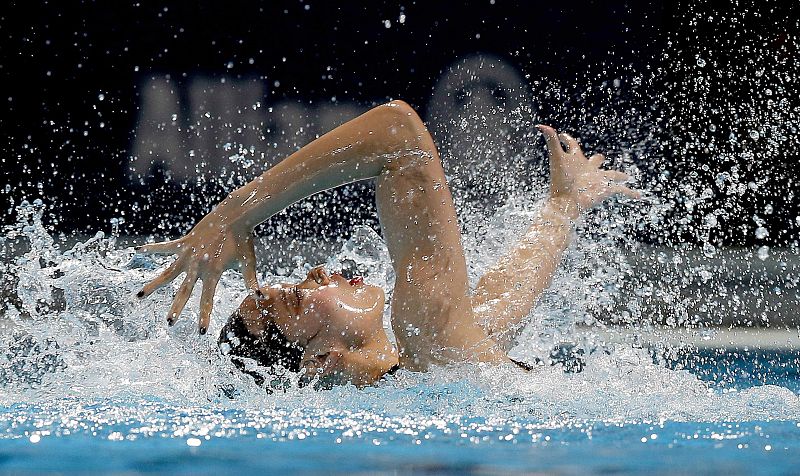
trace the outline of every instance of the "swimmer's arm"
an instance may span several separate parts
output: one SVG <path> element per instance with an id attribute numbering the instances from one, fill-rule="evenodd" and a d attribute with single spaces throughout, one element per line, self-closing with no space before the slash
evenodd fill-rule
<path id="1" fill-rule="evenodd" d="M 338 127 L 303 147 L 248 184 L 233 192 L 211 213 L 249 233 L 256 226 L 295 202 L 320 192 L 353 182 L 377 177 L 394 162 L 408 160 L 408 156 L 417 153 L 423 155 L 433 147 L 423 123 L 409 105 L 398 100 L 377 107 Z"/>
<path id="2" fill-rule="evenodd" d="M 528 315 L 541 294 L 549 286 L 566 248 L 570 244 L 574 220 L 578 218 L 577 206 L 551 198 L 545 204 L 527 231 L 509 254 L 501 258 L 498 263 L 481 277 L 472 299 L 473 307 L 477 322 L 481 324 L 492 338 L 504 347 L 509 348 L 517 330 L 518 324 Z"/>
<path id="3" fill-rule="evenodd" d="M 563 150 L 555 130 L 546 126 L 539 126 L 546 137 L 549 153 L 551 183 L 549 197 L 530 227 L 513 250 L 503 258 L 481 278 L 475 291 L 472 302 L 477 322 L 483 325 L 488 334 L 497 342 L 509 349 L 521 323 L 529 314 L 541 294 L 549 285 L 573 234 L 573 224 L 582 211 L 615 194 L 623 194 L 637 199 L 640 195 L 621 183 L 630 178 L 622 172 L 599 169 L 604 157 L 598 153 L 587 160 L 576 140 L 565 134 L 559 135 L 569 150 Z"/>
<path id="4" fill-rule="evenodd" d="M 186 272 L 185 280 L 177 293 L 167 318 L 171 326 L 179 317 L 198 278 L 204 282 L 200 305 L 200 333 L 205 333 L 209 325 L 216 285 L 223 271 L 236 265 L 240 266 L 247 286 L 254 294 L 260 294 L 256 274 L 252 234 L 254 227 L 295 202 L 319 192 L 352 182 L 377 177 L 387 168 L 401 166 L 400 161 L 429 159 L 434 146 L 422 122 L 410 106 L 402 101 L 393 101 L 369 111 L 313 141 L 271 168 L 259 177 L 230 194 L 181 239 L 142 246 L 139 250 L 146 253 L 177 254 L 177 259 L 162 274 L 143 287 L 137 296 L 143 298 Z"/>

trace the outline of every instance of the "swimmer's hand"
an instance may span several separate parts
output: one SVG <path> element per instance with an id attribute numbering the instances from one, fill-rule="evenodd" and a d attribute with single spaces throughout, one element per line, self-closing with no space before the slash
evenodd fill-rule
<path id="1" fill-rule="evenodd" d="M 600 169 L 605 157 L 601 154 L 594 154 L 587 160 L 576 139 L 565 133 L 558 134 L 555 129 L 544 125 L 538 125 L 539 130 L 544 133 L 549 151 L 550 177 L 550 203 L 572 219 L 576 219 L 580 213 L 600 203 L 607 198 L 619 194 L 638 199 L 642 194 L 623 185 L 630 179 L 628 174 L 618 171 Z M 567 149 L 562 148 L 562 141 Z"/>
<path id="2" fill-rule="evenodd" d="M 152 254 L 177 254 L 176 260 L 160 275 L 144 286 L 136 297 L 143 298 L 171 282 L 181 274 L 185 272 L 185 278 L 175 297 L 167 318 L 169 325 L 173 325 L 183 310 L 198 279 L 202 280 L 202 292 L 200 304 L 199 333 L 204 334 L 208 331 L 216 286 L 223 272 L 227 269 L 240 266 L 247 288 L 257 295 L 261 295 L 256 275 L 256 262 L 252 230 L 241 230 L 231 224 L 223 217 L 212 211 L 205 217 L 184 237 L 176 240 L 150 244 L 137 248 L 138 252 Z"/>

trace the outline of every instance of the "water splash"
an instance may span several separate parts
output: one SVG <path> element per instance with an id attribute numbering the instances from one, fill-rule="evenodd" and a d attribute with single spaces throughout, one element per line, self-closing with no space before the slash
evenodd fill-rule
<path id="1" fill-rule="evenodd" d="M 503 156 L 511 165 L 500 171 L 449 170 L 462 225 L 472 286 L 530 222 L 545 192 L 544 153 L 532 124 L 542 121 L 579 132 L 587 151 L 606 150 L 609 165 L 627 171 L 648 194 L 641 205 L 617 201 L 593 211 L 578 226 L 576 243 L 570 248 L 560 271 L 521 332 L 515 356 L 546 359 L 553 346 L 567 341 L 583 350 L 587 365 L 581 374 L 567 374 L 558 366 L 545 365 L 528 374 L 513 368 L 459 365 L 421 375 L 402 371 L 369 389 L 339 388 L 324 392 L 293 388 L 267 395 L 217 351 L 214 339 L 196 336 L 197 294 L 176 327 L 168 329 L 164 319 L 178 284 L 167 286 L 142 303 L 133 296 L 169 259 L 141 257 L 102 233 L 68 247 L 58 244 L 43 222 L 44 203 L 21 203 L 18 222 L 4 230 L 0 264 L 4 336 L 0 344 L 0 404 L 38 413 L 34 427 L 63 431 L 76 421 L 93 425 L 136 418 L 146 423 L 127 435 L 203 436 L 203 431 L 237 432 L 241 414 L 246 424 L 288 438 L 314 427 L 359 432 L 364 421 L 376 428 L 423 432 L 427 429 L 470 426 L 466 416 L 512 421 L 525 417 L 535 425 L 562 426 L 586 420 L 609 422 L 678 420 L 708 421 L 800 418 L 798 395 L 787 388 L 765 385 L 742 390 L 705 382 L 688 372 L 661 365 L 636 339 L 652 327 L 691 328 L 741 323 L 768 327 L 781 324 L 773 317 L 798 304 L 797 233 L 800 217 L 787 217 L 777 200 L 766 203 L 770 194 L 794 200 L 792 174 L 766 170 L 762 165 L 798 151 L 788 131 L 797 130 L 796 75 L 787 53 L 797 51 L 798 37 L 786 34 L 778 47 L 762 38 L 721 34 L 718 41 L 745 47 L 753 61 L 741 62 L 724 55 L 731 47 L 696 50 L 709 43 L 682 37 L 664 56 L 664 65 L 622 75 L 613 70 L 566 85 L 543 79 L 531 81 L 542 109 L 522 107 L 497 120 L 513 136 L 514 148 L 500 150 L 497 142 L 477 131 L 483 110 L 452 125 L 472 140 L 465 146 L 441 141 L 446 159 L 472 164 Z M 329 268 L 351 267 L 372 282 L 390 290 L 394 277 L 383 242 L 371 228 L 360 228 L 327 259 Z M 219 283 L 211 329 L 217 331 L 245 295 L 240 274 L 229 270 Z M 348 208 L 354 187 L 296 205 L 325 219 L 353 212 Z M 262 269 L 262 283 L 299 279 L 316 259 L 300 253 L 273 270 Z M 716 22 L 721 30 L 738 29 L 747 12 L 727 12 L 710 20 L 688 7 L 685 22 Z M 284 247 L 294 222 L 286 221 L 267 234 L 266 247 L 300 249 L 313 241 L 305 238 Z M 746 101 L 713 95 L 732 75 L 743 79 Z M 606 342 L 593 331 L 614 325 L 628 330 L 628 344 Z M 251 151 L 243 150 L 229 159 L 236 167 L 253 168 Z M 167 407 L 189 416 L 168 421 L 158 415 Z M 667 77 L 671 97 L 655 95 L 662 77 Z M 333 212 L 319 204 L 332 199 L 345 211 Z M 227 189 L 242 181 L 240 175 L 217 185 Z M 759 247 L 728 251 L 726 245 L 753 244 Z M 674 352 L 665 342 L 655 353 Z M 784 247 L 763 244 L 769 238 Z"/>
<path id="2" fill-rule="evenodd" d="M 89 405 L 100 405 L 93 417 L 82 416 L 84 422 L 103 414 L 155 422 L 165 405 L 203 415 L 220 414 L 219 431 L 235 431 L 233 421 L 225 419 L 226 411 L 250 412 L 251 422 L 269 416 L 289 424 L 295 410 L 307 415 L 331 414 L 330 425 L 339 427 L 355 415 L 370 417 L 373 425 L 416 427 L 433 418 L 452 423 L 465 415 L 488 419 L 520 416 L 544 422 L 591 420 L 615 421 L 787 419 L 800 417 L 800 398 L 788 389 L 766 386 L 735 392 L 712 387 L 688 372 L 672 370 L 654 363 L 650 352 L 627 345 L 592 342 L 586 367 L 581 374 L 565 374 L 560 367 L 544 366 L 528 373 L 515 368 L 466 364 L 434 369 L 425 375 L 403 371 L 364 391 L 349 387 L 320 392 L 293 387 L 269 395 L 236 369 L 218 350 L 213 339 L 196 335 L 197 296 L 193 296 L 185 315 L 173 329 L 166 326 L 164 319 L 177 286 L 169 286 L 142 302 L 134 297 L 141 284 L 152 278 L 169 259 L 136 257 L 132 249 L 114 247 L 114 239 L 99 234 L 60 253 L 42 223 L 42 204 L 20 206 L 18 223 L 6 231 L 5 251 L 18 250 L 17 257 L 5 265 L 6 275 L 18 276 L 13 292 L 17 299 L 5 299 L 5 323 L 18 337 L 2 341 L 4 383 L 0 403 L 30 410 L 33 406 L 66 418 Z M 581 239 L 569 253 L 568 262 L 522 335 L 517 353 L 535 355 L 557 340 L 574 338 L 577 323 L 593 323 L 590 310 L 618 297 L 619 288 L 597 289 L 597 282 L 612 283 L 629 271 L 627 261 L 589 239 Z M 384 243 L 372 230 L 359 230 L 327 264 L 334 267 L 349 263 L 378 285 L 389 286 L 393 278 Z M 246 294 L 238 273 L 229 270 L 220 281 L 211 328 L 218 330 Z M 501 234 L 520 227 L 535 214 L 535 203 L 516 202 L 500 209 L 490 229 Z M 469 240 L 471 279 L 488 263 L 489 250 L 497 245 L 491 234 Z M 159 423 L 176 435 L 196 432 L 199 419 L 188 422 Z M 307 262 L 283 276 L 263 272 L 261 279 L 265 284 L 303 275 Z M 594 279 L 583 279 L 588 267 L 602 270 Z M 20 253 L 17 241 L 24 236 L 29 248 Z M 120 401 L 143 403 L 115 410 Z M 64 432 L 56 417 L 48 425 Z"/>

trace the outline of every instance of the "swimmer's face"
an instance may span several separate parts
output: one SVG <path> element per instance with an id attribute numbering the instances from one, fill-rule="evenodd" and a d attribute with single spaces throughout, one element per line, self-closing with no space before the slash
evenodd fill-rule
<path id="1" fill-rule="evenodd" d="M 352 382 L 357 385 L 365 385 L 375 381 L 397 362 L 397 355 L 381 325 L 385 299 L 383 290 L 379 287 L 366 284 L 359 278 L 349 280 L 338 274 L 329 275 L 321 266 L 309 271 L 306 279 L 296 284 L 282 284 L 262 289 L 268 300 L 272 320 L 288 339 L 297 342 L 305 348 L 302 365 L 308 376 L 320 376 L 320 381 L 331 384 Z"/>

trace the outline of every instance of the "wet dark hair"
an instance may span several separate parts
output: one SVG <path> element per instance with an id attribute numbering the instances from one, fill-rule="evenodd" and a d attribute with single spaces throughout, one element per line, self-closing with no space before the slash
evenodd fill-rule
<path id="1" fill-rule="evenodd" d="M 221 332 L 218 343 L 223 352 L 230 356 L 233 363 L 241 371 L 253 377 L 257 385 L 263 386 L 267 376 L 248 367 L 246 359 L 252 359 L 260 366 L 272 370 L 280 368 L 293 372 L 299 372 L 304 350 L 302 346 L 288 340 L 272 321 L 260 336 L 255 336 L 249 332 L 238 311 L 231 316 Z"/>

